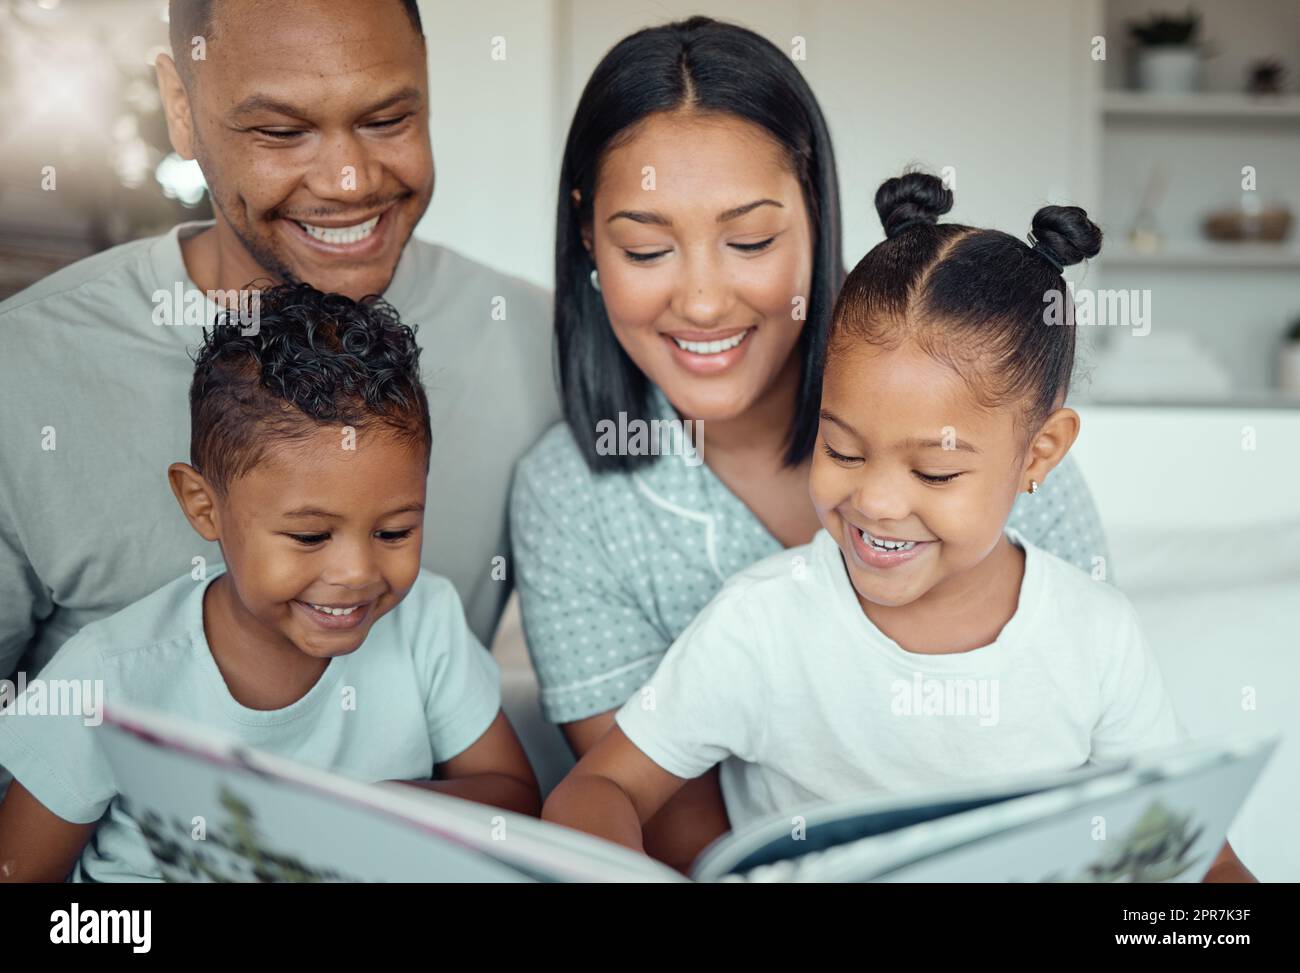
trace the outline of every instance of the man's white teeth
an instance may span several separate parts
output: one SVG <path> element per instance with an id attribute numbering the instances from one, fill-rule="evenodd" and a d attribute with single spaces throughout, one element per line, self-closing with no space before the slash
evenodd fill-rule
<path id="1" fill-rule="evenodd" d="M 343 245 L 355 243 L 370 237 L 380 219 L 378 216 L 364 222 L 350 227 L 332 228 L 319 227 L 298 221 L 298 225 L 313 238 L 328 244 Z"/>
<path id="2" fill-rule="evenodd" d="M 338 616 L 346 616 L 351 614 L 356 611 L 359 606 L 355 606 L 348 608 L 332 608 L 320 605 L 312 604 L 311 607 L 323 613 Z"/>
<path id="3" fill-rule="evenodd" d="M 894 552 L 910 550 L 914 548 L 917 542 L 905 541 L 894 541 L 878 539 L 863 530 L 861 535 L 864 542 L 876 550 L 886 552 Z"/>
<path id="4" fill-rule="evenodd" d="M 673 337 L 673 341 L 683 350 L 696 354 L 711 355 L 726 351 L 738 346 L 746 337 L 752 328 L 746 330 L 726 339 L 709 342 L 701 342 L 687 341 Z"/>

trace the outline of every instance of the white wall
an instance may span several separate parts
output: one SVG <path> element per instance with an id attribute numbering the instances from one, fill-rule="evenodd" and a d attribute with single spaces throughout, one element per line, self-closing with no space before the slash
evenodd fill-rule
<path id="1" fill-rule="evenodd" d="M 548 287 L 552 279 L 554 206 L 564 125 L 554 117 L 554 95 L 559 61 L 554 36 L 558 5 L 550 0 L 477 0 L 473 3 L 421 0 L 420 5 L 429 54 L 431 133 L 436 172 L 434 200 L 415 233 L 422 238 L 444 243 L 478 260 Z M 504 59 L 494 59 L 494 37 L 504 40 Z"/>

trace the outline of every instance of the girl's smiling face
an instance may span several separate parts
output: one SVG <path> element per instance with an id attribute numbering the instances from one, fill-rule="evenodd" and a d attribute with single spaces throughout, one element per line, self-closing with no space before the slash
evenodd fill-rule
<path id="1" fill-rule="evenodd" d="M 773 384 L 795 352 L 812 278 L 812 231 L 801 187 L 778 144 L 756 126 L 739 118 L 674 112 L 652 115 L 602 159 L 593 200 L 593 223 L 583 236 L 597 266 L 602 297 L 615 335 L 631 359 L 686 417 L 721 421 L 741 415 Z"/>
<path id="2" fill-rule="evenodd" d="M 958 372 L 906 340 L 896 348 L 886 348 L 842 338 L 829 357 L 824 377 L 821 421 L 810 476 L 810 493 L 821 524 L 840 546 L 850 578 L 862 603 L 899 608 L 946 587 L 982 563 L 997 546 L 1015 500 L 1035 471 L 1040 482 L 1059 457 L 1043 466 L 1032 448 L 1027 450 L 1016 404 L 992 410 L 982 407 Z"/>

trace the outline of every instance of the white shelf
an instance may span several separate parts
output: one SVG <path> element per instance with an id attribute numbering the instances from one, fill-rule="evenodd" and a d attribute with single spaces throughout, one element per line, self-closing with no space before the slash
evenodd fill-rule
<path id="1" fill-rule="evenodd" d="M 1266 95 L 1252 95 L 1228 93 L 1160 94 L 1112 90 L 1104 93 L 1101 100 L 1102 112 L 1108 118 L 1120 119 L 1141 117 L 1179 119 L 1267 119 L 1300 121 L 1300 95 L 1292 94 Z"/>
<path id="2" fill-rule="evenodd" d="M 1233 409 L 1300 410 L 1300 398 L 1296 394 L 1283 392 L 1277 389 L 1260 389 L 1254 390 L 1234 389 L 1219 395 L 1207 395 L 1198 390 L 1190 390 L 1181 394 L 1170 392 L 1150 394 L 1137 390 L 1129 394 L 1114 391 L 1097 395 L 1083 394 L 1071 396 L 1069 404 L 1084 409 L 1102 409 L 1110 407 L 1176 408 L 1197 409 Z"/>
<path id="3" fill-rule="evenodd" d="M 1300 247 L 1293 241 L 1276 244 L 1249 242 L 1174 241 L 1166 243 L 1160 250 L 1153 252 L 1134 250 L 1124 242 L 1102 250 L 1099 260 L 1102 266 L 1139 268 L 1208 269 L 1242 270 L 1249 269 L 1300 269 Z"/>

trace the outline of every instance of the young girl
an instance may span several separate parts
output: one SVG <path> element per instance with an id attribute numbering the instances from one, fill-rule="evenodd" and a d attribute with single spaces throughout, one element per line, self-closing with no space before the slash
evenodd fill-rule
<path id="1" fill-rule="evenodd" d="M 650 682 L 620 709 L 614 726 L 551 795 L 543 816 L 640 849 L 643 824 L 688 781 L 720 763 L 725 806 L 734 827 L 808 803 L 880 790 L 897 791 L 1012 772 L 1065 769 L 1175 742 L 1184 736 L 1133 610 L 1124 595 L 1005 527 L 1018 493 L 1035 494 L 1078 436 L 1079 416 L 1064 406 L 1074 354 L 1074 328 L 1046 324 L 1044 308 L 1067 292 L 1061 269 L 1099 252 L 1102 233 L 1078 207 L 1044 207 L 1033 217 L 1032 247 L 1004 233 L 936 222 L 952 206 L 952 194 L 932 175 L 909 174 L 882 184 L 875 201 L 888 237 L 851 272 L 836 303 L 826 360 L 817 447 L 809 489 L 822 528 L 810 544 L 769 558 L 736 575 L 675 642 Z M 1211 870 L 1215 878 L 1250 878 L 1226 844 Z"/>

